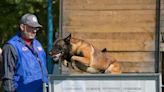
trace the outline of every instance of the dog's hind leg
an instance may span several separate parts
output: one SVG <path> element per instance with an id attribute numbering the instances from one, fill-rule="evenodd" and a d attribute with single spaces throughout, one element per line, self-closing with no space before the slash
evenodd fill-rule
<path id="1" fill-rule="evenodd" d="M 111 64 L 105 71 L 105 73 L 117 74 L 121 74 L 122 72 L 121 71 L 121 67 L 119 63 L 117 62 L 115 62 Z"/>

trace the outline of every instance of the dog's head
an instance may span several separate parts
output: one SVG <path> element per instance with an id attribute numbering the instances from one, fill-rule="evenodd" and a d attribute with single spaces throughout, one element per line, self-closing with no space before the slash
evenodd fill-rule
<path id="1" fill-rule="evenodd" d="M 62 39 L 58 39 L 53 43 L 53 47 L 51 51 L 49 53 L 50 57 L 51 55 L 54 61 L 59 61 L 61 59 L 62 60 L 67 59 L 65 60 L 69 60 L 71 56 L 70 53 L 70 47 L 71 45 L 70 44 L 71 34 L 66 37 Z"/>

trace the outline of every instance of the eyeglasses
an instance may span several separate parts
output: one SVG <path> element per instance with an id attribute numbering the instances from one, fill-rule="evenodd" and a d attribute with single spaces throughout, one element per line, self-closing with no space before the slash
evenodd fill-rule
<path id="1" fill-rule="evenodd" d="M 39 31 L 40 29 L 41 28 L 33 27 L 26 25 L 26 26 L 28 29 L 28 31 L 35 32 Z"/>

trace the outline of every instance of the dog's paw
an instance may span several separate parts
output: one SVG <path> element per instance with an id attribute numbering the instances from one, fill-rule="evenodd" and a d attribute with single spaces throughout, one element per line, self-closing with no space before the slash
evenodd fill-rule
<path id="1" fill-rule="evenodd" d="M 101 72 L 97 69 L 92 67 L 88 67 L 86 70 L 86 72 L 93 73 L 98 73 Z"/>
<path id="2" fill-rule="evenodd" d="M 64 66 L 69 67 L 69 65 L 68 61 L 64 60 L 63 63 Z"/>

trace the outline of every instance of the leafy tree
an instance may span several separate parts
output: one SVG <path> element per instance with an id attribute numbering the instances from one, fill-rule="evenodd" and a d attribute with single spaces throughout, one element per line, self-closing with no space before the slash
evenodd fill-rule
<path id="1" fill-rule="evenodd" d="M 0 37 L 0 42 L 1 46 L 11 37 L 17 32 L 19 25 L 19 21 L 21 16 L 26 13 L 35 13 L 33 14 L 37 15 L 39 21 L 43 26 L 42 31 L 38 33 L 37 37 L 43 45 L 46 50 L 47 46 L 47 13 L 48 15 L 47 10 L 48 0 L 1 0 L 0 3 L 0 12 L 1 10 L 0 17 Z M 59 13 L 59 0 L 52 0 L 52 7 L 53 13 L 52 11 L 53 16 L 54 32 L 58 29 Z"/>

